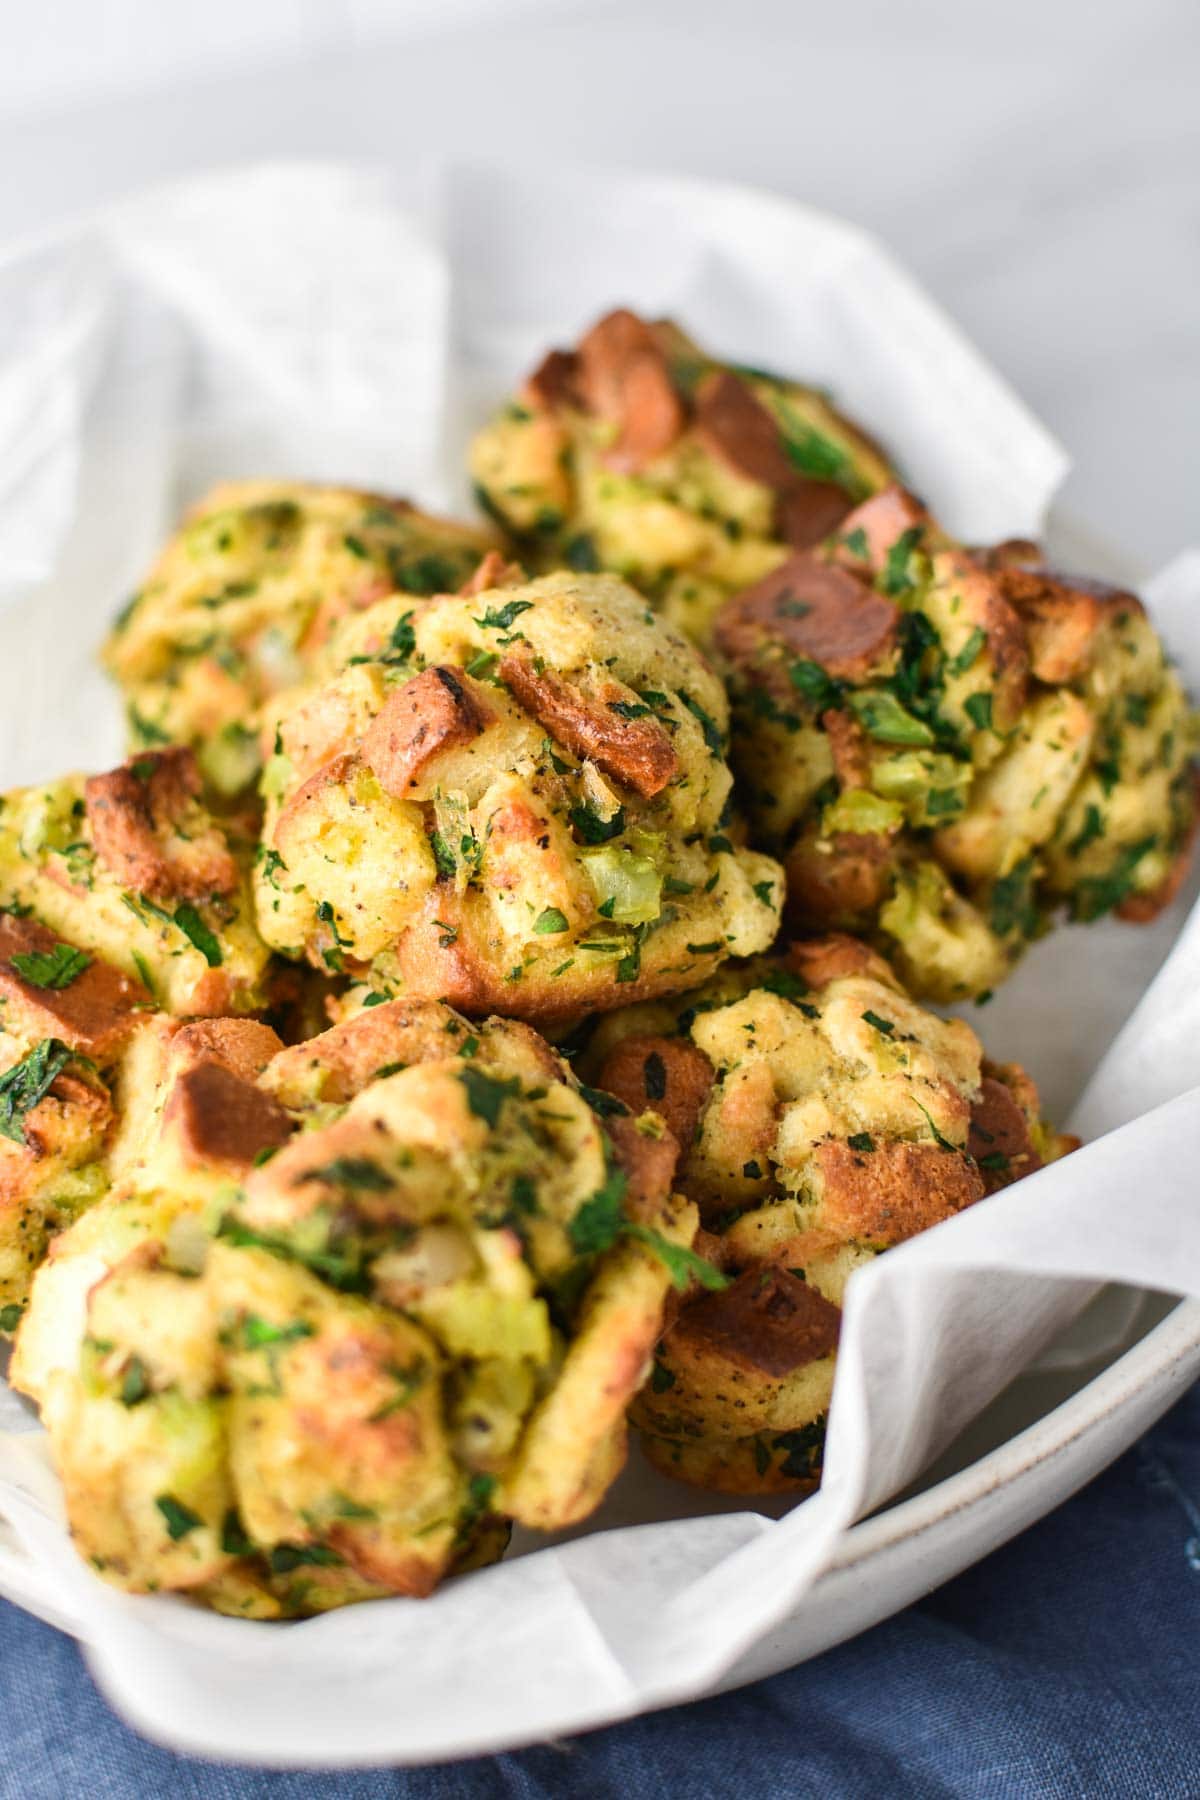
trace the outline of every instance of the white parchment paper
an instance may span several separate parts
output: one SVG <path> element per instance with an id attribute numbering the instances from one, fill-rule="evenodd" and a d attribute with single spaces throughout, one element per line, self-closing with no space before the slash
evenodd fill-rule
<path id="1" fill-rule="evenodd" d="M 615 303 L 676 315 L 718 352 L 822 381 L 890 445 L 909 479 L 951 529 L 971 542 L 1037 532 L 1066 462 L 1062 451 L 881 247 L 850 226 L 777 199 L 715 184 L 448 167 L 399 178 L 380 170 L 284 164 L 223 174 L 152 194 L 0 262 L 0 787 L 117 758 L 119 711 L 92 661 L 101 634 L 178 508 L 217 477 L 270 473 L 398 489 L 433 507 L 466 506 L 461 454 L 468 432 L 549 342 L 566 342 Z M 806 1595 L 852 1521 L 899 1489 L 1032 1357 L 1103 1280 L 1200 1295 L 1200 1210 L 1192 1203 L 1200 1149 L 1200 923 L 1183 905 L 1141 933 L 1112 923 L 1060 932 L 1037 947 L 979 1023 L 993 1055 L 1020 1055 L 1060 1118 L 1081 1093 L 1076 1126 L 1098 1142 L 860 1271 L 848 1292 L 823 1489 L 779 1521 L 633 1474 L 604 1513 L 621 1525 L 577 1534 L 451 1584 L 427 1602 L 391 1600 L 283 1628 L 218 1618 L 169 1599 L 125 1597 L 102 1585 L 71 1552 L 40 1435 L 10 1394 L 0 1395 L 0 1588 L 79 1633 L 108 1694 L 142 1728 L 182 1749 L 241 1760 L 328 1766 L 466 1755 L 584 1726 L 702 1692 Z M 1147 596 L 1194 689 L 1200 689 L 1200 555 L 1191 553 L 1154 581 Z"/>

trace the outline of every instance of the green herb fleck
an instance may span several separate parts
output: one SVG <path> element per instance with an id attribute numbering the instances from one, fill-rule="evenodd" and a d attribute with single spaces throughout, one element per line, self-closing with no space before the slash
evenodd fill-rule
<path id="1" fill-rule="evenodd" d="M 55 1038 L 42 1040 L 21 1059 L 0 1075 L 0 1134 L 20 1144 L 25 1144 L 24 1121 L 28 1113 L 35 1108 L 70 1061 L 72 1054 L 68 1047 Z"/>
<path id="2" fill-rule="evenodd" d="M 173 922 L 203 956 L 210 967 L 221 967 L 223 959 L 222 950 L 217 937 L 205 924 L 195 907 L 189 903 L 185 903 L 176 908 Z"/>
<path id="3" fill-rule="evenodd" d="M 491 1127 L 495 1128 L 503 1102 L 519 1093 L 521 1085 L 518 1077 L 502 1080 L 488 1075 L 478 1068 L 467 1066 L 460 1073 L 460 1079 L 466 1091 L 470 1111 Z"/>
<path id="4" fill-rule="evenodd" d="M 201 1516 L 169 1494 L 164 1493 L 155 1497 L 155 1504 L 163 1518 L 170 1540 L 177 1542 L 204 1523 Z"/>
<path id="5" fill-rule="evenodd" d="M 669 1274 L 673 1287 L 679 1291 L 686 1289 L 693 1279 L 701 1286 L 710 1291 L 723 1291 L 729 1284 L 728 1279 L 708 1261 L 689 1248 L 674 1243 L 653 1228 L 637 1224 L 629 1224 L 624 1227 L 624 1235 L 644 1245 L 662 1264 Z"/>
<path id="6" fill-rule="evenodd" d="M 47 952 L 37 950 L 12 955 L 11 966 L 29 983 L 41 989 L 61 990 L 67 987 L 90 966 L 92 958 L 83 951 L 61 942 Z"/>

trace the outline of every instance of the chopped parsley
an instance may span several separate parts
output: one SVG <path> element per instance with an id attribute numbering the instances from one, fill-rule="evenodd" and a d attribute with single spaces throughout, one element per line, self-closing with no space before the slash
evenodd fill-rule
<path id="1" fill-rule="evenodd" d="M 218 938 L 203 921 L 195 907 L 188 902 L 176 907 L 173 922 L 203 956 L 210 967 L 221 967 L 223 959 L 222 950 Z"/>
<path id="2" fill-rule="evenodd" d="M 974 726 L 980 730 L 988 730 L 993 728 L 993 715 L 992 694 L 988 692 L 977 692 L 968 696 L 964 702 L 964 710 Z"/>
<path id="3" fill-rule="evenodd" d="M 798 659 L 790 664 L 788 673 L 791 684 L 806 699 L 821 711 L 841 704 L 843 691 L 839 683 L 833 680 L 819 664 L 809 659 Z"/>
<path id="4" fill-rule="evenodd" d="M 24 1122 L 28 1113 L 36 1107 L 71 1060 L 72 1053 L 66 1045 L 53 1037 L 42 1040 L 22 1058 L 0 1075 L 0 1134 L 20 1144 L 25 1144 Z"/>
<path id="5" fill-rule="evenodd" d="M 120 1400 L 128 1409 L 149 1398 L 152 1390 L 148 1371 L 142 1359 L 135 1354 L 130 1357 L 125 1367 L 120 1388 Z"/>
<path id="6" fill-rule="evenodd" d="M 526 611 L 531 610 L 533 602 L 518 600 L 512 600 L 497 609 L 489 607 L 482 617 L 474 620 L 475 624 L 482 629 L 492 629 L 508 632 L 517 618 Z"/>
<path id="7" fill-rule="evenodd" d="M 935 1142 L 940 1149 L 956 1154 L 958 1153 L 958 1147 L 945 1137 L 936 1124 L 928 1110 L 919 1101 L 914 1101 L 918 1108 L 923 1114 Z"/>
<path id="8" fill-rule="evenodd" d="M 1038 913 L 1033 898 L 1033 866 L 1031 858 L 1025 857 L 1009 873 L 996 881 L 992 889 L 990 904 L 990 922 L 997 935 L 1003 937 L 1016 930 L 1030 938 L 1037 929 Z"/>
<path id="9" fill-rule="evenodd" d="M 570 568 L 582 572 L 598 572 L 602 566 L 593 536 L 585 532 L 581 532 L 569 539 L 564 548 L 565 561 Z"/>
<path id="10" fill-rule="evenodd" d="M 966 673 L 974 663 L 987 642 L 987 633 L 979 627 L 975 627 L 971 632 L 958 652 L 948 662 L 948 673 L 956 676 Z"/>
<path id="11" fill-rule="evenodd" d="M 1095 804 L 1089 803 L 1085 808 L 1083 823 L 1077 835 L 1067 847 L 1070 855 L 1077 856 L 1093 842 L 1104 836 L 1105 826 L 1103 815 Z"/>
<path id="12" fill-rule="evenodd" d="M 875 1142 L 868 1132 L 861 1132 L 847 1137 L 848 1147 L 855 1151 L 867 1153 L 875 1151 Z"/>
<path id="13" fill-rule="evenodd" d="M 246 1533 L 235 1508 L 229 1508 L 224 1516 L 221 1532 L 221 1548 L 224 1553 L 236 1557 L 245 1557 L 253 1554 L 255 1546 Z"/>
<path id="14" fill-rule="evenodd" d="M 304 1565 L 341 1567 L 345 1560 L 332 1549 L 322 1545 L 306 1545 L 278 1544 L 268 1553 L 268 1561 L 271 1571 L 276 1574 L 287 1574 Z"/>
<path id="15" fill-rule="evenodd" d="M 1138 864 L 1156 846 L 1157 838 L 1150 836 L 1123 849 L 1106 875 L 1081 881 L 1071 898 L 1071 917 L 1077 921 L 1091 922 L 1120 905 L 1134 888 Z"/>
<path id="16" fill-rule="evenodd" d="M 650 1381 L 651 1392 L 660 1394 L 670 1391 L 676 1384 L 676 1375 L 664 1364 L 655 1358 L 652 1367 Z"/>
<path id="17" fill-rule="evenodd" d="M 503 1101 L 519 1093 L 521 1085 L 517 1076 L 504 1080 L 498 1079 L 473 1066 L 466 1066 L 460 1073 L 459 1078 L 465 1088 L 470 1111 L 490 1127 L 496 1126 Z"/>
<path id="18" fill-rule="evenodd" d="M 542 935 L 560 934 L 569 930 L 569 923 L 565 915 L 559 908 L 547 907 L 540 914 L 533 927 L 535 934 Z"/>
<path id="19" fill-rule="evenodd" d="M 911 573 L 911 558 L 921 542 L 922 532 L 921 526 L 911 526 L 905 530 L 889 549 L 881 579 L 881 584 L 885 593 L 894 598 L 900 597 L 912 591 L 917 585 Z"/>
<path id="20" fill-rule="evenodd" d="M 388 1173 L 369 1157 L 341 1156 L 302 1175 L 297 1185 L 317 1181 L 346 1189 L 373 1192 L 387 1192 L 394 1184 Z"/>
<path id="21" fill-rule="evenodd" d="M 619 807 L 610 818 L 604 819 L 588 805 L 572 807 L 569 815 L 571 823 L 584 843 L 591 845 L 600 845 L 610 841 L 621 834 L 625 828 L 625 816 L 623 807 Z"/>
<path id="22" fill-rule="evenodd" d="M 201 1516 L 171 1495 L 164 1493 L 155 1497 L 155 1504 L 163 1518 L 168 1535 L 173 1542 L 177 1542 L 204 1523 Z"/>
<path id="23" fill-rule="evenodd" d="M 883 1018 L 868 1008 L 860 1017 L 882 1035 L 891 1038 L 895 1032 L 895 1025 L 893 1021 Z"/>
<path id="24" fill-rule="evenodd" d="M 673 1287 L 679 1291 L 685 1290 L 693 1279 L 709 1291 L 723 1291 L 729 1284 L 728 1279 L 708 1261 L 689 1248 L 674 1243 L 653 1228 L 638 1224 L 629 1224 L 624 1227 L 623 1235 L 644 1245 L 662 1264 L 669 1274 Z"/>
<path id="25" fill-rule="evenodd" d="M 580 1256 L 596 1254 L 611 1247 L 620 1234 L 624 1221 L 624 1203 L 627 1187 L 627 1177 L 621 1169 L 613 1168 L 602 1186 L 581 1204 L 566 1226 L 573 1250 Z"/>
<path id="26" fill-rule="evenodd" d="M 67 987 L 90 966 L 92 960 L 88 953 L 61 942 L 48 952 L 39 950 L 14 954 L 11 960 L 12 967 L 30 984 L 41 989 L 61 990 Z"/>
<path id="27" fill-rule="evenodd" d="M 667 1089 L 667 1078 L 666 1067 L 662 1057 L 657 1051 L 652 1051 L 646 1056 L 643 1066 L 643 1079 L 644 1091 L 650 1100 L 660 1100 L 665 1097 Z"/>
<path id="28" fill-rule="evenodd" d="M 720 757 L 724 755 L 724 737 L 717 723 L 696 699 L 684 690 L 678 690 L 680 700 L 701 726 L 705 744 L 713 756 Z"/>
<path id="29" fill-rule="evenodd" d="M 413 614 L 409 610 L 398 619 L 391 632 L 387 648 L 379 660 L 388 663 L 410 661 L 415 654 L 416 646 L 414 629 L 412 623 Z"/>
<path id="30" fill-rule="evenodd" d="M 244 1317 L 241 1322 L 241 1339 L 243 1347 L 251 1350 L 294 1342 L 314 1335 L 314 1327 L 307 1322 L 298 1320 L 283 1326 L 277 1326 L 260 1316 L 251 1314 Z"/>

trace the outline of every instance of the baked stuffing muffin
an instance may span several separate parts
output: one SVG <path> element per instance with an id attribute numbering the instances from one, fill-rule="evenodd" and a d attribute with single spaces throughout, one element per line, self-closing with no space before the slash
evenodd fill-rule
<path id="1" fill-rule="evenodd" d="M 385 1593 L 424 1595 L 450 1570 L 501 1552 L 509 1518 L 549 1531 L 587 1515 L 624 1461 L 627 1403 L 647 1372 L 672 1282 L 687 1282 L 697 1210 L 670 1190 L 678 1148 L 659 1118 L 583 1089 L 530 1027 L 500 1019 L 474 1025 L 441 1004 L 394 1002 L 365 1010 L 309 1043 L 284 1050 L 263 1025 L 226 1020 L 184 1027 L 159 1051 L 124 1183 L 53 1245 L 18 1337 L 11 1376 L 42 1407 L 78 1548 L 105 1578 L 133 1591 L 180 1590 L 220 1609 L 263 1618 L 306 1613 Z"/>
<path id="2" fill-rule="evenodd" d="M 1137 921 L 1150 918 L 1173 896 L 1184 878 L 1196 818 L 1193 721 L 1182 685 L 1136 595 L 1013 560 L 1012 552 L 969 553 L 947 536 L 912 496 L 893 486 L 850 513 L 816 551 L 799 552 L 722 608 L 714 634 L 729 675 L 734 717 L 733 753 L 756 840 L 786 860 L 791 921 L 804 929 L 844 928 L 867 935 L 892 957 L 913 992 L 946 1001 L 977 995 L 1002 982 L 1026 945 L 1062 911 L 1083 922 L 1110 911 Z"/>
<path id="3" fill-rule="evenodd" d="M 217 793 L 234 794 L 253 783 L 258 771 L 257 709 L 266 698 L 302 679 L 335 620 L 389 593 L 429 594 L 458 589 L 490 547 L 487 533 L 424 514 L 406 502 L 355 490 L 277 481 L 223 482 L 192 509 L 114 625 L 105 649 L 105 662 L 125 694 L 131 742 L 138 749 L 179 741 L 196 747 L 205 780 Z"/>
<path id="4" fill-rule="evenodd" d="M 678 1185 L 699 1207 L 704 1227 L 696 1247 L 730 1279 L 722 1292 L 694 1292 L 663 1336 L 651 1380 L 632 1410 L 648 1456 L 658 1468 L 700 1486 L 758 1494 L 816 1485 L 846 1280 L 855 1268 L 1074 1147 L 1041 1120 L 1036 1087 L 1018 1065 L 990 1065 L 966 1022 L 940 1019 L 910 999 L 885 961 L 855 939 L 834 935 L 734 968 L 683 1000 L 634 1007 L 600 1022 L 583 1066 L 628 1105 L 656 1107 L 683 1146 Z"/>
<path id="5" fill-rule="evenodd" d="M 326 661 L 341 671 L 279 703 L 268 726 L 272 751 L 262 777 L 265 813 L 255 887 L 259 930 L 280 954 L 355 977 L 368 997 L 444 998 L 465 1010 L 552 1022 L 696 984 L 729 956 L 763 950 L 775 937 L 783 890 L 778 864 L 737 844 L 731 820 L 725 691 L 705 661 L 616 577 L 561 573 L 528 583 L 493 565 L 500 586 L 418 602 L 390 598 L 365 611 L 333 637 Z"/>
<path id="6" fill-rule="evenodd" d="M 192 750 L 180 746 L 138 754 L 114 770 L 90 777 L 73 775 L 4 795 L 0 804 L 0 907 L 11 915 L 33 918 L 74 950 L 102 960 L 142 987 L 142 999 L 177 1017 L 247 1013 L 264 1008 L 268 998 L 270 953 L 254 926 L 247 871 L 254 854 L 253 821 L 214 817 L 201 798 L 199 773 Z"/>
<path id="7" fill-rule="evenodd" d="M 119 1139 L 118 1100 L 122 1079 L 141 1037 L 152 1028 L 153 1005 L 145 989 L 95 957 L 67 943 L 33 919 L 0 912 L 0 1332 L 10 1334 L 20 1321 L 32 1276 L 51 1238 L 107 1191 Z"/>
<path id="8" fill-rule="evenodd" d="M 723 598 L 769 573 L 789 552 L 823 539 L 852 507 L 892 478 L 880 450 L 817 390 L 760 370 L 720 363 L 668 321 L 649 322 L 621 309 L 599 320 L 572 351 L 552 351 L 473 442 L 469 462 L 480 502 L 533 566 L 615 570 L 639 588 L 686 634 L 705 644 L 713 613 Z"/>

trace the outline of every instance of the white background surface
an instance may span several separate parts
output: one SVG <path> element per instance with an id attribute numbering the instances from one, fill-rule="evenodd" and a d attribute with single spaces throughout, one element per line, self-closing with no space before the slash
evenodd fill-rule
<path id="1" fill-rule="evenodd" d="M 1200 466 L 1200 7 L 1192 0 L 863 0 L 842 8 L 785 0 L 381 0 L 57 0 L 37 6 L 0 0 L 0 240 L 25 233 L 154 180 L 215 164 L 283 155 L 364 156 L 407 167 L 438 151 L 704 174 L 763 184 L 841 213 L 879 232 L 1073 451 L 1076 467 L 1064 500 L 1147 567 L 1195 539 Z"/>

